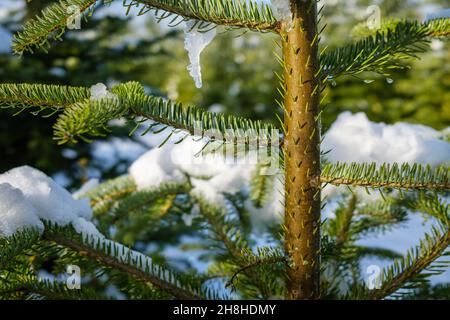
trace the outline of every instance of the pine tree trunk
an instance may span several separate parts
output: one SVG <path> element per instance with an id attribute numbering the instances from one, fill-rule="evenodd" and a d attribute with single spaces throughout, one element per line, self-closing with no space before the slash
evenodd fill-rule
<path id="1" fill-rule="evenodd" d="M 317 76 L 319 65 L 317 25 L 317 7 L 316 0 L 291 0 L 291 8 L 293 12 L 293 20 L 291 24 L 284 22 L 282 29 L 282 37 L 285 68 L 284 74 L 286 90 L 285 99 L 285 126 L 286 132 L 283 150 L 285 158 L 285 222 L 286 226 L 285 249 L 293 264 L 287 269 L 286 290 L 286 299 L 318 299 L 320 294 L 320 184 L 318 183 L 320 175 L 320 134 L 319 105 L 320 95 L 319 80 Z"/>

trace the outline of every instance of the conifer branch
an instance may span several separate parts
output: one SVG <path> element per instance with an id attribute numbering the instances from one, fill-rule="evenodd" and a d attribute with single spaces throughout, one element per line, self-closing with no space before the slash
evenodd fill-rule
<path id="1" fill-rule="evenodd" d="M 411 289 L 416 287 L 426 281 L 429 276 L 443 273 L 450 265 L 450 261 L 446 260 L 435 262 L 440 257 L 450 255 L 447 249 L 450 244 L 450 220 L 448 204 L 443 201 L 439 201 L 437 197 L 425 199 L 423 196 L 420 196 L 421 201 L 433 202 L 432 206 L 438 206 L 439 210 L 432 212 L 438 223 L 437 226 L 432 227 L 430 233 L 425 234 L 425 236 L 416 247 L 409 250 L 405 257 L 395 260 L 392 266 L 385 269 L 381 276 L 379 289 L 370 290 L 365 287 L 360 285 L 356 285 L 350 296 L 354 298 L 363 299 L 382 299 L 393 295 L 401 295 L 405 293 L 398 290 L 401 289 Z"/>
<path id="2" fill-rule="evenodd" d="M 0 108 L 10 108 L 19 109 L 36 108 L 41 110 L 50 109 L 58 110 L 69 106 L 75 103 L 89 98 L 90 94 L 88 88 L 80 87 L 73 87 L 53 85 L 27 84 L 7 84 L 0 84 Z"/>
<path id="3" fill-rule="evenodd" d="M 38 230 L 30 229 L 17 232 L 11 236 L 6 238 L 0 238 L 0 271 L 10 262 L 17 256 L 21 254 L 39 240 L 40 236 L 40 232 Z"/>
<path id="4" fill-rule="evenodd" d="M 43 235 L 43 239 L 54 242 L 62 246 L 83 254 L 88 257 L 97 261 L 101 264 L 118 270 L 138 280 L 152 285 L 167 292 L 175 297 L 179 299 L 196 300 L 204 298 L 203 294 L 199 288 L 191 287 L 191 283 L 195 283 L 195 279 L 189 283 L 187 288 L 181 284 L 181 276 L 160 267 L 152 263 L 149 258 L 125 248 L 122 246 L 113 242 L 93 237 L 79 236 L 73 234 L 70 230 L 48 225 Z"/>
<path id="5" fill-rule="evenodd" d="M 98 217 L 109 211 L 116 202 L 120 199 L 136 191 L 137 187 L 133 179 L 129 176 L 122 176 L 117 178 L 107 181 L 101 184 L 96 188 L 86 193 L 83 197 L 90 199 L 90 202 L 93 209 L 93 213 L 95 217 Z"/>
<path id="6" fill-rule="evenodd" d="M 39 299 L 54 300 L 101 300 L 112 299 L 108 297 L 101 296 L 91 289 L 84 287 L 78 290 L 72 290 L 68 289 L 66 284 L 56 281 L 36 279 L 33 278 L 28 280 L 20 279 L 9 284 L 5 282 L 0 290 L 0 295 L 10 296 L 19 294 L 21 295 L 25 295 L 30 298 L 36 298 L 36 295 Z"/>
<path id="7" fill-rule="evenodd" d="M 432 265 L 434 261 L 443 255 L 449 255 L 445 252 L 450 244 L 450 232 L 448 228 L 441 227 L 437 228 L 433 227 L 431 234 L 426 234 L 425 237 L 416 248 L 410 250 L 404 258 L 396 260 L 392 266 L 388 268 L 382 273 L 381 284 L 379 289 L 370 290 L 361 288 L 355 289 L 353 298 L 368 300 L 377 300 L 385 298 L 395 293 L 399 290 L 403 288 L 411 289 L 416 287 L 430 276 L 444 272 L 450 264 L 449 260 L 438 263 L 434 266 Z M 429 272 L 422 273 L 427 270 Z M 402 294 L 400 291 L 398 294 Z"/>
<path id="8" fill-rule="evenodd" d="M 261 208 L 269 201 L 275 180 L 275 177 L 272 175 L 268 175 L 264 174 L 264 170 L 268 167 L 263 164 L 258 164 L 253 177 L 250 184 L 250 198 L 253 202 L 254 206 L 257 208 Z"/>
<path id="9" fill-rule="evenodd" d="M 416 58 L 418 54 L 426 51 L 429 38 L 447 36 L 450 31 L 450 19 L 439 19 L 424 23 L 403 21 L 396 24 L 395 27 L 379 31 L 377 33 L 348 46 L 344 47 L 325 53 L 321 58 L 321 65 L 323 78 L 336 78 L 342 75 L 355 75 L 366 71 L 370 71 L 382 74 L 387 74 L 390 70 L 403 68 L 401 61 L 405 59 Z"/>
<path id="10" fill-rule="evenodd" d="M 15 35 L 14 42 L 12 47 L 14 52 L 19 54 L 25 51 L 33 52 L 33 49 L 40 48 L 47 50 L 50 45 L 49 43 L 49 39 L 60 39 L 65 31 L 69 20 L 74 17 L 75 12 L 68 8 L 77 8 L 81 15 L 92 8 L 100 0 L 61 0 L 57 3 L 54 3 L 42 11 L 41 15 L 26 22 L 22 30 Z"/>
<path id="11" fill-rule="evenodd" d="M 450 167 L 442 166 L 433 169 L 429 166 L 424 166 L 417 164 L 412 165 L 406 164 L 384 164 L 378 167 L 375 163 L 368 164 L 366 163 L 353 163 L 349 164 L 343 163 L 327 164 L 323 169 L 320 180 L 323 183 L 329 183 L 335 185 L 347 185 L 374 188 L 418 189 L 441 190 L 450 189 Z"/>
<path id="12" fill-rule="evenodd" d="M 141 210 L 152 204 L 159 199 L 169 198 L 172 196 L 176 196 L 180 194 L 186 194 L 190 190 L 190 186 L 187 184 L 180 184 L 171 182 L 167 182 L 154 189 L 138 191 L 124 197 L 112 211 L 108 218 L 111 219 L 111 223 L 114 224 L 122 218 L 137 212 L 141 215 Z"/>
<path id="13" fill-rule="evenodd" d="M 157 11 L 162 10 L 181 17 L 186 20 L 192 19 L 201 21 L 195 24 L 202 28 L 208 29 L 209 24 L 223 25 L 228 27 L 245 28 L 261 31 L 278 31 L 280 27 L 280 23 L 274 18 L 272 11 L 269 5 L 253 1 L 239 0 L 133 0 L 126 6 L 130 7 L 137 4 L 144 4 L 148 9 L 152 9 Z M 164 15 L 164 18 L 169 18 L 171 15 Z M 172 21 L 177 20 L 171 17 Z"/>
<path id="14" fill-rule="evenodd" d="M 194 106 L 187 106 L 159 97 L 149 96 L 145 94 L 143 86 L 136 82 L 128 82 L 113 87 L 111 91 L 117 97 L 91 100 L 88 88 L 21 84 L 23 85 L 6 84 L 0 87 L 0 106 L 5 105 L 22 107 L 37 107 L 39 111 L 47 109 L 62 111 L 54 127 L 54 136 L 59 143 L 76 142 L 80 139 L 87 141 L 92 137 L 104 136 L 108 129 L 108 124 L 110 120 L 126 117 L 134 118 L 141 117 L 154 121 L 150 129 L 158 125 L 165 126 L 157 132 L 170 129 L 175 130 L 182 130 L 190 134 L 202 135 L 210 140 L 225 143 L 248 145 L 251 144 L 266 145 L 271 142 L 274 134 L 278 135 L 276 128 L 271 124 L 230 115 L 215 114 Z M 24 94 L 14 95 L 19 90 L 23 90 Z"/>
<path id="15" fill-rule="evenodd" d="M 245 257 L 245 252 L 251 252 L 247 242 L 240 229 L 237 225 L 228 219 L 226 219 L 226 211 L 223 209 L 208 203 L 204 199 L 198 198 L 196 199 L 200 206 L 201 213 L 207 221 L 212 234 L 213 239 L 223 246 L 235 265 L 239 268 L 232 273 L 243 273 L 249 281 L 257 288 L 262 298 L 266 298 L 271 297 L 272 293 L 268 283 L 264 283 L 262 277 L 253 271 Z"/>

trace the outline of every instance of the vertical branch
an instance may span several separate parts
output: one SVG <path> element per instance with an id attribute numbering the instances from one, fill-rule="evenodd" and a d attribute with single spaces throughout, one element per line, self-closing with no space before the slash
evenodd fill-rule
<path id="1" fill-rule="evenodd" d="M 287 271 L 286 288 L 286 299 L 319 299 L 320 265 L 320 146 L 319 106 L 320 92 L 318 75 L 319 69 L 317 18 L 317 5 L 316 0 L 291 0 L 291 9 L 293 13 L 293 21 L 283 23 L 281 34 L 283 44 L 285 89 L 285 144 L 283 148 L 285 159 L 285 222 L 286 226 L 285 249 L 292 262 Z"/>

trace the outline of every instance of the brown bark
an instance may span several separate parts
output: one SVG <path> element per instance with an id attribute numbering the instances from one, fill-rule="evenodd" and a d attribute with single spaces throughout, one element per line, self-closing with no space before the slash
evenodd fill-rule
<path id="1" fill-rule="evenodd" d="M 286 299 L 318 299 L 320 295 L 320 201 L 320 122 L 319 117 L 320 81 L 318 77 L 319 65 L 317 30 L 317 5 L 315 0 L 291 0 L 291 9 L 293 13 L 293 21 L 283 23 L 281 32 L 285 67 L 284 75 L 286 88 L 285 99 L 285 143 L 283 149 L 285 160 L 285 223 L 286 227 L 285 244 L 285 250 L 291 260 L 291 264 L 287 271 L 286 288 Z"/>

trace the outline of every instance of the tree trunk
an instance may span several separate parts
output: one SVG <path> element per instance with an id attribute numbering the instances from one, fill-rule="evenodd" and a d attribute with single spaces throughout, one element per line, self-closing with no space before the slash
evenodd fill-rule
<path id="1" fill-rule="evenodd" d="M 320 295 L 320 188 L 319 180 L 320 174 L 320 121 L 319 117 L 320 81 L 318 77 L 319 65 L 317 24 L 317 0 L 291 0 L 291 9 L 293 13 L 293 22 L 283 22 L 281 35 L 283 44 L 285 89 L 285 139 L 283 149 L 285 160 L 285 223 L 286 227 L 285 244 L 285 251 L 291 259 L 291 264 L 287 269 L 286 290 L 286 299 L 318 299 Z"/>

